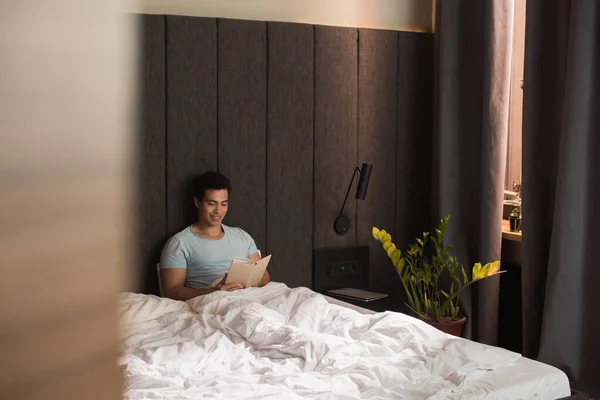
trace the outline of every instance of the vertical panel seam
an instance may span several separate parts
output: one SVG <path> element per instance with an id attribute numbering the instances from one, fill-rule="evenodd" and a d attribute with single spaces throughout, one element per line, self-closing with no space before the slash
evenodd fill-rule
<path id="1" fill-rule="evenodd" d="M 216 105 L 215 109 L 216 115 L 216 129 L 215 133 L 216 137 L 216 170 L 220 172 L 219 157 L 219 99 L 220 101 L 219 94 L 219 19 L 215 17 L 215 24 L 216 60 L 215 66 L 216 66 L 215 76 L 216 82 Z"/>
<path id="2" fill-rule="evenodd" d="M 313 77 L 312 75 L 313 83 L 313 91 L 312 96 L 313 100 L 312 131 L 312 197 L 311 211 L 312 231 L 311 249 L 315 247 L 315 119 L 316 92 L 315 88 L 316 84 L 317 68 L 317 63 L 315 37 L 315 25 L 310 26 L 312 30 L 313 52 Z M 313 268 L 314 261 L 312 259 L 312 253 L 311 255 L 311 265 L 309 271 L 309 279 L 312 287 L 314 273 Z"/>
<path id="3" fill-rule="evenodd" d="M 265 255 L 269 253 L 269 234 L 268 230 L 269 198 L 268 194 L 269 190 L 269 135 L 269 23 L 265 21 L 265 56 L 266 60 L 265 71 L 265 186 L 264 190 L 265 200 L 265 219 L 264 223 L 265 231 Z"/>
<path id="4" fill-rule="evenodd" d="M 399 111 L 400 103 L 400 39 L 400 33 L 396 31 L 397 42 L 396 46 L 398 54 L 396 66 L 397 75 L 396 86 L 396 99 L 397 103 L 396 108 L 396 115 L 395 150 L 395 189 L 396 202 L 395 203 L 395 232 L 397 236 L 401 233 L 399 228 L 400 224 L 399 220 L 398 203 L 399 199 L 398 192 L 400 188 L 399 160 L 399 141 L 400 129 L 399 125 L 400 121 L 400 109 Z"/>
<path id="5" fill-rule="evenodd" d="M 356 32 L 356 105 L 356 154 L 355 165 L 357 166 L 359 163 L 359 117 L 360 79 L 360 31 L 357 27 Z M 354 220 L 355 245 L 358 245 L 358 211 L 359 205 L 355 198 L 354 200 L 355 205 Z"/>
<path id="6" fill-rule="evenodd" d="M 315 194 L 316 192 L 315 183 L 316 159 L 315 155 L 316 141 L 316 82 L 317 75 L 316 68 L 316 29 L 315 25 L 312 25 L 313 33 L 313 123 L 312 125 L 313 141 L 312 145 L 313 149 L 313 159 L 312 161 L 313 165 L 312 184 L 313 188 L 312 205 L 313 216 L 312 221 L 312 231 L 313 235 L 312 237 L 313 241 L 312 246 L 314 248 L 316 243 L 315 242 L 315 202 L 316 198 Z"/>
<path id="7" fill-rule="evenodd" d="M 168 189 L 168 120 L 168 56 L 168 42 L 167 38 L 168 32 L 167 16 L 163 15 L 163 23 L 164 31 L 163 29 L 164 63 L 164 117 L 165 121 L 164 130 L 164 166 L 165 174 L 164 179 L 165 197 L 164 201 L 165 207 L 165 237 L 168 236 L 169 228 L 169 212 Z"/>
<path id="8" fill-rule="evenodd" d="M 311 247 L 313 248 L 312 254 L 316 245 L 315 238 L 316 234 L 315 229 L 315 212 L 316 190 L 316 158 L 315 154 L 316 142 L 316 80 L 317 76 L 316 63 L 316 26 L 312 24 L 313 42 L 313 95 L 312 93 L 313 101 L 312 142 L 312 183 L 312 208 L 311 206 L 312 214 L 312 242 Z M 311 256 L 311 260 L 310 275 L 311 287 L 314 288 L 314 265 L 313 254 Z"/>
<path id="9" fill-rule="evenodd" d="M 400 225 L 398 219 L 398 192 L 399 188 L 398 181 L 398 172 L 399 168 L 398 164 L 399 154 L 399 114 L 399 93 L 400 75 L 399 71 L 400 57 L 400 52 L 399 48 L 400 42 L 399 34 L 397 31 L 395 35 L 396 39 L 395 47 L 396 53 L 396 64 L 395 68 L 396 70 L 395 95 L 396 105 L 395 109 L 394 150 L 394 175 L 395 189 L 393 194 L 394 198 L 394 212 L 395 216 L 394 220 L 395 224 L 394 229 L 396 237 L 399 233 L 398 225 Z"/>

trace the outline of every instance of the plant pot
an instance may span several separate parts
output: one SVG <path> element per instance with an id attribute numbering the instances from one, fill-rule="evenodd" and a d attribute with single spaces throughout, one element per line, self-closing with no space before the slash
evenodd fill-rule
<path id="1" fill-rule="evenodd" d="M 461 337 L 462 335 L 462 328 L 466 321 L 466 317 L 462 317 L 461 319 L 457 320 L 437 322 L 431 321 L 427 321 L 427 323 L 443 332 L 454 336 Z"/>
<path id="2" fill-rule="evenodd" d="M 509 218 L 510 228 L 511 232 L 516 232 L 520 231 L 521 227 L 521 219 L 520 217 L 510 216 Z"/>

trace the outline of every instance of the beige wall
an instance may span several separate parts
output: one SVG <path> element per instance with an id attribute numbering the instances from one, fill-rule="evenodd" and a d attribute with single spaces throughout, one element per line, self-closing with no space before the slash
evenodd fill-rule
<path id="1" fill-rule="evenodd" d="M 0 207 L 0 399 L 29 400 L 116 400 L 121 398 L 121 373 L 115 364 L 119 351 L 117 293 L 127 289 L 128 276 L 135 273 L 130 248 L 133 178 L 131 174 L 134 109 L 134 82 L 135 26 L 131 17 L 117 12 L 119 0 L 56 0 L 47 2 L 21 0 L 0 2 Z"/>
<path id="2" fill-rule="evenodd" d="M 520 184 L 522 175 L 522 122 L 523 100 L 523 90 L 521 87 L 521 83 L 524 73 L 525 24 L 526 8 L 526 1 L 515 1 L 514 20 L 513 51 L 511 66 L 511 87 L 509 117 L 509 127 L 507 157 L 507 168 L 505 178 L 505 189 L 512 190 L 512 182 Z"/>
<path id="3" fill-rule="evenodd" d="M 127 0 L 127 11 L 138 13 L 185 15 L 256 20 L 296 22 L 324 25 L 358 27 L 410 31 L 432 31 L 432 0 Z"/>

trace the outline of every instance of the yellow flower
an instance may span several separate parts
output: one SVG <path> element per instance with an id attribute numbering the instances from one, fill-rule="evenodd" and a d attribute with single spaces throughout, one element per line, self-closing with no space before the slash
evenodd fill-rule
<path id="1" fill-rule="evenodd" d="M 397 249 L 396 248 L 395 244 L 390 242 L 385 243 L 390 243 L 390 245 L 386 250 L 388 257 L 392 258 L 392 256 Z M 384 246 L 385 249 L 385 244 Z"/>
<path id="2" fill-rule="evenodd" d="M 472 277 L 473 275 L 473 281 L 479 280 L 505 271 L 500 271 L 500 261 L 495 261 L 488 263 L 482 267 L 481 263 L 476 263 L 473 268 Z"/>
<path id="3" fill-rule="evenodd" d="M 402 273 L 405 265 L 405 260 L 402 256 L 401 252 L 392 241 L 391 235 L 383 229 L 381 230 L 373 226 L 372 231 L 372 236 L 377 240 L 381 242 L 384 250 L 396 268 L 398 273 Z"/>
<path id="4" fill-rule="evenodd" d="M 481 263 L 477 262 L 479 263 L 475 263 L 472 273 L 472 278 L 474 281 L 477 280 L 481 279 L 485 276 L 482 275 L 482 267 Z"/>
<path id="5" fill-rule="evenodd" d="M 396 267 L 400 259 L 401 255 L 401 251 L 397 249 L 393 252 L 393 253 L 390 258 L 391 258 L 392 262 Z"/>
<path id="6" fill-rule="evenodd" d="M 398 261 L 395 265 L 395 266 L 397 270 L 398 274 L 402 275 L 403 270 L 405 266 L 405 259 L 401 257 L 400 257 Z"/>
<path id="7" fill-rule="evenodd" d="M 500 269 L 500 261 L 497 260 L 492 263 L 491 262 L 490 268 L 488 274 L 488 276 L 498 273 Z"/>
<path id="8" fill-rule="evenodd" d="M 379 231 L 379 235 L 375 238 L 377 239 L 383 244 L 387 241 L 391 241 L 391 237 L 389 233 L 387 233 L 385 229 L 383 229 Z"/>
<path id="9" fill-rule="evenodd" d="M 380 235 L 381 233 L 379 229 L 375 227 L 373 227 L 372 230 L 372 234 L 374 238 L 374 239 L 378 240 L 380 239 Z"/>
<path id="10" fill-rule="evenodd" d="M 483 277 L 485 277 L 489 276 L 490 269 L 491 265 L 491 263 L 488 263 L 482 268 L 481 273 Z"/>
<path id="11" fill-rule="evenodd" d="M 381 239 L 380 239 L 382 243 L 390 242 L 391 240 L 392 239 L 390 234 L 386 232 L 387 233 L 384 233 Z M 386 231 L 382 231 L 382 233 L 384 232 Z"/>

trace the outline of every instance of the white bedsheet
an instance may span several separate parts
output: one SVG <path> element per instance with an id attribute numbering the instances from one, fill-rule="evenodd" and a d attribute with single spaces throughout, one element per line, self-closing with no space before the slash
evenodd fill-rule
<path id="1" fill-rule="evenodd" d="M 230 293 L 218 292 L 190 300 L 187 304 L 164 299 L 166 305 L 147 306 L 145 302 L 156 302 L 157 297 L 122 294 L 122 319 L 125 355 L 119 360 L 126 373 L 125 399 L 303 399 L 477 399 L 481 398 L 532 399 L 554 399 L 568 395 L 568 381 L 561 382 L 561 371 L 544 365 L 550 377 L 531 377 L 531 370 L 518 368 L 526 364 L 519 354 L 447 335 L 412 317 L 390 312 L 368 315 L 328 302 L 325 297 L 306 288 L 291 289 L 280 283 L 273 282 L 260 289 L 252 288 Z M 503 372 L 512 369 L 518 376 L 512 377 Z M 546 390 L 543 384 L 550 384 L 551 390 Z"/>

